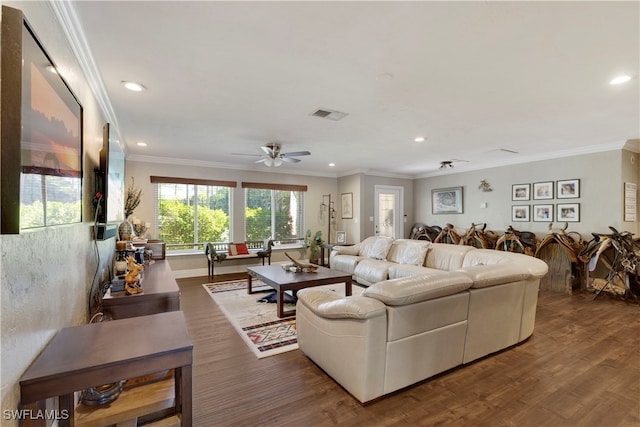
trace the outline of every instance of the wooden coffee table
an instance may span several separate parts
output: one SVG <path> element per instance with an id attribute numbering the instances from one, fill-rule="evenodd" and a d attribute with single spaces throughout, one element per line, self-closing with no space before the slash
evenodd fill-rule
<path id="1" fill-rule="evenodd" d="M 317 272 L 303 272 L 297 273 L 289 271 L 285 271 L 280 265 L 270 265 L 265 266 L 248 267 L 249 275 L 247 292 L 250 294 L 255 293 L 252 289 L 252 277 L 255 277 L 276 290 L 277 298 L 277 309 L 278 317 L 287 317 L 295 315 L 295 309 L 285 312 L 283 306 L 284 292 L 288 290 L 293 291 L 294 295 L 298 290 L 310 287 L 326 285 L 345 282 L 345 296 L 351 295 L 352 289 L 352 275 L 322 267 L 318 267 Z"/>

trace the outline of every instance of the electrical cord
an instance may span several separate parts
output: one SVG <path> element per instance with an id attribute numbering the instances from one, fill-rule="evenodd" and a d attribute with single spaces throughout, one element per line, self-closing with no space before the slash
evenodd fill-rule
<path id="1" fill-rule="evenodd" d="M 90 290 L 88 298 L 88 311 L 89 315 L 92 315 L 92 302 L 94 295 L 94 290 L 96 286 L 96 281 L 99 271 L 101 263 L 100 254 L 97 241 L 98 233 L 98 224 L 97 220 L 102 204 L 103 197 L 100 193 L 99 197 L 97 198 L 96 209 L 94 217 L 94 224 L 93 229 L 94 233 L 93 240 L 97 263 L 93 278 L 91 283 Z M 100 288 L 98 291 L 97 312 L 99 312 L 102 300 L 102 293 Z M 92 321 L 95 316 L 95 313 L 91 319 Z"/>

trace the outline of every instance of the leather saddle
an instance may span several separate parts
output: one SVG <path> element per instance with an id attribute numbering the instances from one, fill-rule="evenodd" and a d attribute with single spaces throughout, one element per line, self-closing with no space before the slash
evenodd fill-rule
<path id="1" fill-rule="evenodd" d="M 566 252 L 572 263 L 576 263 L 578 260 L 578 255 L 584 245 L 584 243 L 580 234 L 576 232 L 565 233 L 569 223 L 565 223 L 560 231 L 553 231 L 553 223 L 549 224 L 549 230 L 540 243 L 535 253 L 536 257 L 540 258 L 540 253 L 543 248 L 550 244 L 555 243 L 559 244 Z"/>
<path id="2" fill-rule="evenodd" d="M 497 240 L 495 249 L 511 252 L 522 253 L 533 256 L 537 249 L 539 242 L 534 232 L 520 231 L 515 229 L 511 226 L 509 226 L 505 233 Z"/>

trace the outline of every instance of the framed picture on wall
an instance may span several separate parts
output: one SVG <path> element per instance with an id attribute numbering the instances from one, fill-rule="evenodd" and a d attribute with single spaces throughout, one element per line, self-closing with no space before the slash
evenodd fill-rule
<path id="1" fill-rule="evenodd" d="M 337 231 L 336 234 L 336 244 L 340 245 L 341 244 L 345 244 L 346 242 L 346 232 L 344 231 Z"/>
<path id="2" fill-rule="evenodd" d="M 56 66 L 19 10 L 2 7 L 2 20 L 1 79 L 3 87 L 16 89 L 2 91 L 0 102 L 3 118 L 13 118 L 0 123 L 2 138 L 0 142 L 3 161 L 0 173 L 0 203 L 2 207 L 2 221 L 0 231 L 4 234 L 19 234 L 22 230 L 82 222 L 82 209 L 83 109 L 77 98 L 60 74 L 52 72 Z"/>
<path id="3" fill-rule="evenodd" d="M 553 204 L 545 204 L 543 205 L 533 205 L 533 222 L 553 222 Z"/>
<path id="4" fill-rule="evenodd" d="M 513 205 L 512 208 L 512 221 L 517 222 L 530 222 L 530 205 Z"/>
<path id="5" fill-rule="evenodd" d="M 522 201 L 530 199 L 530 184 L 516 184 L 512 186 L 512 201 Z"/>
<path id="6" fill-rule="evenodd" d="M 341 219 L 353 219 L 353 193 L 341 193 Z"/>
<path id="7" fill-rule="evenodd" d="M 571 203 L 569 204 L 557 204 L 556 207 L 557 217 L 557 221 L 570 222 L 580 222 L 580 203 Z"/>
<path id="8" fill-rule="evenodd" d="M 554 184 L 552 180 L 547 182 L 539 182 L 533 184 L 533 199 L 538 200 L 553 199 L 554 193 Z"/>
<path id="9" fill-rule="evenodd" d="M 580 179 L 572 179 L 570 180 L 561 180 L 557 181 L 556 189 L 557 199 L 576 198 L 580 197 Z"/>
<path id="10" fill-rule="evenodd" d="M 432 214 L 453 214 L 463 213 L 463 198 L 462 187 L 451 187 L 453 188 L 436 189 L 432 190 Z"/>

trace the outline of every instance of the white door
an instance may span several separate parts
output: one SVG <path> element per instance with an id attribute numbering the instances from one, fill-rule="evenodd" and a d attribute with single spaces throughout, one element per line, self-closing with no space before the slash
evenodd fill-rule
<path id="1" fill-rule="evenodd" d="M 403 226 L 402 222 L 403 214 L 403 187 L 375 185 L 375 200 L 374 213 L 375 235 L 391 237 L 392 238 L 402 238 L 403 234 Z"/>

